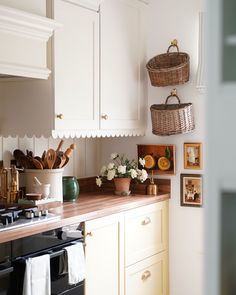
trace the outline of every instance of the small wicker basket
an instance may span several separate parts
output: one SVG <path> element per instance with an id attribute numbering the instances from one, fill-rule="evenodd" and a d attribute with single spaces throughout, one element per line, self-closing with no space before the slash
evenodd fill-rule
<path id="1" fill-rule="evenodd" d="M 188 54 L 183 52 L 179 52 L 179 49 L 177 44 L 177 40 L 173 40 L 168 48 L 167 53 L 158 55 L 149 60 L 146 66 L 149 74 L 150 79 L 152 86 L 165 86 L 176 85 L 186 83 L 189 79 L 189 62 L 190 58 Z M 177 50 L 177 52 L 170 52 L 170 49 L 174 46 Z"/>
<path id="2" fill-rule="evenodd" d="M 175 88 L 171 93 L 166 99 L 165 104 L 155 104 L 150 107 L 151 112 L 152 126 L 152 130 L 153 134 L 162 136 L 180 134 L 187 133 L 193 131 L 195 128 L 193 113 L 193 108 L 192 103 L 181 103 Z M 167 104 L 170 97 L 174 97 L 178 99 L 178 104 Z"/>

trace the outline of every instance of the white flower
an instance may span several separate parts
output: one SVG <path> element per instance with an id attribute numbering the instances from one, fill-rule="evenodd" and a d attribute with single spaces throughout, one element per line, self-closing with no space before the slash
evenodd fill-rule
<path id="1" fill-rule="evenodd" d="M 129 170 L 131 177 L 132 179 L 133 177 L 133 179 L 137 177 L 138 175 L 137 171 L 134 169 L 130 169 L 130 172 Z"/>
<path id="2" fill-rule="evenodd" d="M 111 169 L 113 170 L 109 170 L 107 174 L 107 178 L 108 180 L 112 180 L 115 176 L 116 172 L 115 169 Z"/>
<path id="3" fill-rule="evenodd" d="M 96 183 L 100 188 L 102 184 L 102 181 L 100 177 L 97 177 L 96 179 Z"/>
<path id="4" fill-rule="evenodd" d="M 141 182 L 144 182 L 148 177 L 147 171 L 144 169 L 143 169 L 139 172 L 141 172 L 139 178 Z"/>
<path id="5" fill-rule="evenodd" d="M 100 172 L 101 176 L 105 176 L 105 173 L 107 169 L 106 166 L 104 166 L 102 167 Z"/>
<path id="6" fill-rule="evenodd" d="M 125 174 L 126 172 L 126 166 L 125 165 L 121 165 L 119 166 L 118 167 L 118 173 Z"/>
<path id="7" fill-rule="evenodd" d="M 116 159 L 118 156 L 118 154 L 116 153 L 112 153 L 110 157 L 112 160 Z"/>
<path id="8" fill-rule="evenodd" d="M 140 165 L 144 167 L 145 165 L 145 159 L 141 158 L 139 158 L 139 161 Z"/>
<path id="9" fill-rule="evenodd" d="M 108 170 L 110 170 L 114 168 L 114 163 L 109 163 L 107 167 Z"/>

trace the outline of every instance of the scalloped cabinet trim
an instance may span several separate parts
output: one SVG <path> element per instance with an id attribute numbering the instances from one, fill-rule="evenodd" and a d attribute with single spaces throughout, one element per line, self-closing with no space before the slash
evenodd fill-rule
<path id="1" fill-rule="evenodd" d="M 0 6 L 0 40 L 1 44 L 0 51 L 0 70 L 1 78 L 8 78 L 8 75 L 34 78 L 47 79 L 51 71 L 47 67 L 47 42 L 54 30 L 60 26 L 58 23 L 51 19 L 26 12 L 16 9 L 1 5 Z"/>
<path id="2" fill-rule="evenodd" d="M 52 133 L 52 137 L 55 138 L 64 138 L 62 137 L 69 138 L 84 138 L 109 137 L 119 137 L 138 136 L 144 136 L 145 134 L 145 130 L 143 129 L 137 129 L 133 130 L 93 130 L 95 131 L 87 130 L 77 130 L 79 131 L 73 130 L 53 130 Z"/>

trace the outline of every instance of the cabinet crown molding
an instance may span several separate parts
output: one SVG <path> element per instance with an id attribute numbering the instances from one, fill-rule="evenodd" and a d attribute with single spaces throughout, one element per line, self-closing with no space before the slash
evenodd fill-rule
<path id="1" fill-rule="evenodd" d="M 32 78 L 47 79 L 51 71 L 47 67 L 47 42 L 55 29 L 61 26 L 60 24 L 51 19 L 12 8 L 0 4 L 0 40 L 1 44 L 0 53 L 0 79 L 5 81 L 10 77 L 23 77 Z"/>
<path id="2" fill-rule="evenodd" d="M 63 0 L 66 2 L 81 6 L 98 12 L 99 10 L 100 5 L 103 0 Z"/>
<path id="3" fill-rule="evenodd" d="M 0 32 L 10 33 L 18 35 L 23 35 L 32 38 L 36 39 L 40 39 L 44 41 L 48 41 L 49 37 L 53 34 L 53 31 L 57 28 L 61 26 L 60 24 L 51 19 L 12 8 L 0 4 Z"/>

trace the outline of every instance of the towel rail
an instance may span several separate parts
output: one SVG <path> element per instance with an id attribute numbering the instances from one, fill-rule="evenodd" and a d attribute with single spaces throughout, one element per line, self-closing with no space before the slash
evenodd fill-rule
<path id="1" fill-rule="evenodd" d="M 51 260 L 51 258 L 53 258 L 57 257 L 63 254 L 65 250 L 64 248 L 71 245 L 79 243 L 82 243 L 85 248 L 86 244 L 82 239 L 78 239 L 80 240 L 71 241 L 62 245 L 59 250 L 56 250 L 57 249 L 60 247 L 56 246 L 58 247 L 55 247 L 55 251 L 52 249 L 45 250 L 33 253 L 32 255 L 32 253 L 28 255 L 18 257 L 13 261 L 24 261 L 29 258 L 33 258 L 39 256 L 49 254 Z"/>

